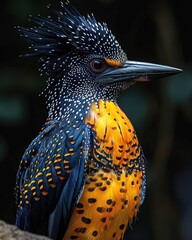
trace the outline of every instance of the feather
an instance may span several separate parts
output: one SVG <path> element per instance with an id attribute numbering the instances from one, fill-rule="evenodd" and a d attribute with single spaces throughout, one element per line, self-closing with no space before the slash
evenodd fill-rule
<path id="1" fill-rule="evenodd" d="M 64 230 L 67 228 L 73 206 L 74 206 L 75 201 L 81 193 L 85 180 L 85 174 L 86 170 L 85 163 L 89 161 L 89 156 L 82 151 L 84 143 L 88 144 L 89 140 L 86 140 L 83 133 L 87 131 L 86 138 L 90 139 L 89 130 L 86 130 L 86 124 L 82 122 L 78 126 L 78 130 L 68 125 L 62 125 L 60 122 L 50 121 L 36 139 L 34 139 L 26 151 L 21 162 L 17 177 L 17 185 L 16 189 L 17 201 L 19 205 L 17 214 L 16 225 L 25 230 L 43 234 L 47 234 L 47 230 L 51 238 L 62 236 Z M 75 146 L 76 150 L 74 153 L 69 150 Z M 61 222 L 63 224 L 62 229 L 60 226 Z"/>
<path id="2" fill-rule="evenodd" d="M 40 57 L 40 60 L 44 66 L 41 70 L 45 73 L 49 75 L 53 73 L 55 74 L 55 71 L 53 71 L 53 67 L 58 61 L 55 57 L 67 56 L 71 52 L 78 50 L 79 54 L 83 52 L 100 55 L 104 57 L 113 59 L 119 61 L 125 61 L 127 58 L 121 47 L 110 30 L 108 29 L 106 24 L 104 23 L 97 22 L 93 15 L 85 17 L 80 14 L 68 1 L 64 2 L 61 2 L 61 11 L 53 11 L 57 19 L 52 19 L 52 17 L 42 17 L 40 16 L 32 18 L 32 21 L 37 25 L 30 28 L 18 27 L 18 29 L 21 33 L 29 42 L 34 53 L 27 54 L 27 56 L 35 56 Z M 63 57 L 62 60 L 63 63 Z"/>

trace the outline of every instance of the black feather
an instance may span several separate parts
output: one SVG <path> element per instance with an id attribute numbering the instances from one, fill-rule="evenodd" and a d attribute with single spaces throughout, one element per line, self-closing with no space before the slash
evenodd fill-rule
<path id="1" fill-rule="evenodd" d="M 89 130 L 84 122 L 80 122 L 78 126 L 78 131 L 76 128 L 61 122 L 55 121 L 50 121 L 36 138 L 32 142 L 24 154 L 17 175 L 16 192 L 18 208 L 16 224 L 19 228 L 36 233 L 41 234 L 48 235 L 53 238 L 58 239 L 63 235 L 66 228 L 67 228 L 71 213 L 72 208 L 79 195 L 81 195 L 83 185 L 85 184 L 85 178 L 87 170 L 86 167 L 90 157 L 83 149 L 90 149 L 89 134 Z M 60 223 L 64 224 L 60 229 Z M 85 137 L 84 132 L 88 132 Z M 71 152 L 72 148 L 76 152 Z"/>
<path id="2" fill-rule="evenodd" d="M 126 55 L 112 33 L 108 28 L 106 24 L 104 23 L 97 22 L 93 15 L 85 17 L 80 14 L 67 0 L 65 3 L 61 2 L 61 11 L 53 11 L 55 15 L 55 20 L 51 17 L 35 17 L 31 20 L 37 25 L 30 28 L 26 28 L 20 27 L 18 28 L 24 37 L 28 40 L 31 45 L 31 47 L 34 52 L 27 55 L 30 56 L 38 56 L 44 66 L 41 70 L 45 73 L 49 75 L 55 73 L 53 70 L 53 66 L 61 63 L 63 64 L 68 53 L 77 51 L 100 55 L 103 57 L 108 58 L 119 61 L 123 61 L 126 60 Z M 58 57 L 60 61 L 58 64 Z"/>

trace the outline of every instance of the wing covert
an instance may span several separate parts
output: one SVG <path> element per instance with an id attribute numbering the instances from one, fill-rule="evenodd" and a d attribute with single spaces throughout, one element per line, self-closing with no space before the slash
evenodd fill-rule
<path id="1" fill-rule="evenodd" d="M 90 138 L 90 131 L 84 122 L 79 122 L 75 124 L 68 123 L 64 125 L 62 122 L 52 121 L 47 123 L 39 135 L 34 139 L 25 152 L 22 159 L 17 173 L 16 188 L 16 200 L 18 207 L 16 225 L 25 230 L 36 232 L 40 234 L 45 234 L 49 230 L 49 237 L 55 234 L 59 234 L 61 222 L 67 227 L 71 211 L 71 209 L 80 196 L 83 188 L 86 174 L 87 163 L 89 160 Z M 55 231 L 56 227 L 59 231 Z"/>

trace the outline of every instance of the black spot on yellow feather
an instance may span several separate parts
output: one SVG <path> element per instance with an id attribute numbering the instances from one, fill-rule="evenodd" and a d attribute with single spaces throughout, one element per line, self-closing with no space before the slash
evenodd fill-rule
<path id="1" fill-rule="evenodd" d="M 112 236 L 114 239 L 116 236 L 116 232 L 114 232 Z"/>
<path id="2" fill-rule="evenodd" d="M 109 199 L 105 202 L 109 205 L 112 204 L 113 200 L 112 202 L 112 199 Z"/>
<path id="3" fill-rule="evenodd" d="M 84 212 L 84 210 L 77 210 L 78 215 L 79 214 L 83 214 Z"/>
<path id="4" fill-rule="evenodd" d="M 89 193 L 90 192 L 92 192 L 96 189 L 94 188 L 88 188 Z"/>
<path id="5" fill-rule="evenodd" d="M 103 184 L 104 183 L 100 182 L 95 184 L 97 187 L 101 187 Z"/>
<path id="6" fill-rule="evenodd" d="M 102 191 L 106 191 L 107 187 L 105 186 L 103 187 L 98 188 Z"/>
<path id="7" fill-rule="evenodd" d="M 101 222 L 106 222 L 106 217 L 102 217 L 104 218 L 101 218 Z"/>
<path id="8" fill-rule="evenodd" d="M 105 208 L 101 207 L 97 207 L 97 211 L 100 213 L 105 212 Z"/>
<path id="9" fill-rule="evenodd" d="M 86 224 L 90 224 L 91 223 L 91 219 L 89 218 L 87 218 L 83 216 L 81 219 L 83 223 L 84 222 Z"/>
<path id="10" fill-rule="evenodd" d="M 89 198 L 88 201 L 88 203 L 95 203 L 97 200 L 94 198 Z"/>
<path id="11" fill-rule="evenodd" d="M 106 182 L 107 185 L 110 185 L 111 183 L 108 179 Z"/>
<path id="12" fill-rule="evenodd" d="M 108 208 L 107 207 L 106 212 L 110 213 L 113 209 L 114 208 Z"/>
<path id="13" fill-rule="evenodd" d="M 119 227 L 119 229 L 123 230 L 125 226 L 125 224 L 121 224 Z"/>
<path id="14" fill-rule="evenodd" d="M 77 208 L 83 208 L 85 206 L 83 204 L 79 202 L 77 205 Z"/>
<path id="15" fill-rule="evenodd" d="M 98 235 L 98 231 L 93 231 L 92 236 L 96 237 Z"/>
<path id="16" fill-rule="evenodd" d="M 75 231 L 75 232 L 80 233 L 85 233 L 87 229 L 84 227 L 78 227 L 80 228 L 76 228 Z"/>

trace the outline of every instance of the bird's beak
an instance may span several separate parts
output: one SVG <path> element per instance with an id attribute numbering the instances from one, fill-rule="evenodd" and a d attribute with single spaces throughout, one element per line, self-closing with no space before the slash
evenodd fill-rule
<path id="1" fill-rule="evenodd" d="M 148 81 L 156 78 L 160 78 L 180 73 L 182 71 L 181 69 L 163 65 L 148 63 L 144 62 L 130 61 L 126 61 L 123 65 L 123 66 L 115 68 L 103 73 L 96 77 L 96 82 L 105 83 L 110 83 L 126 81 Z"/>

